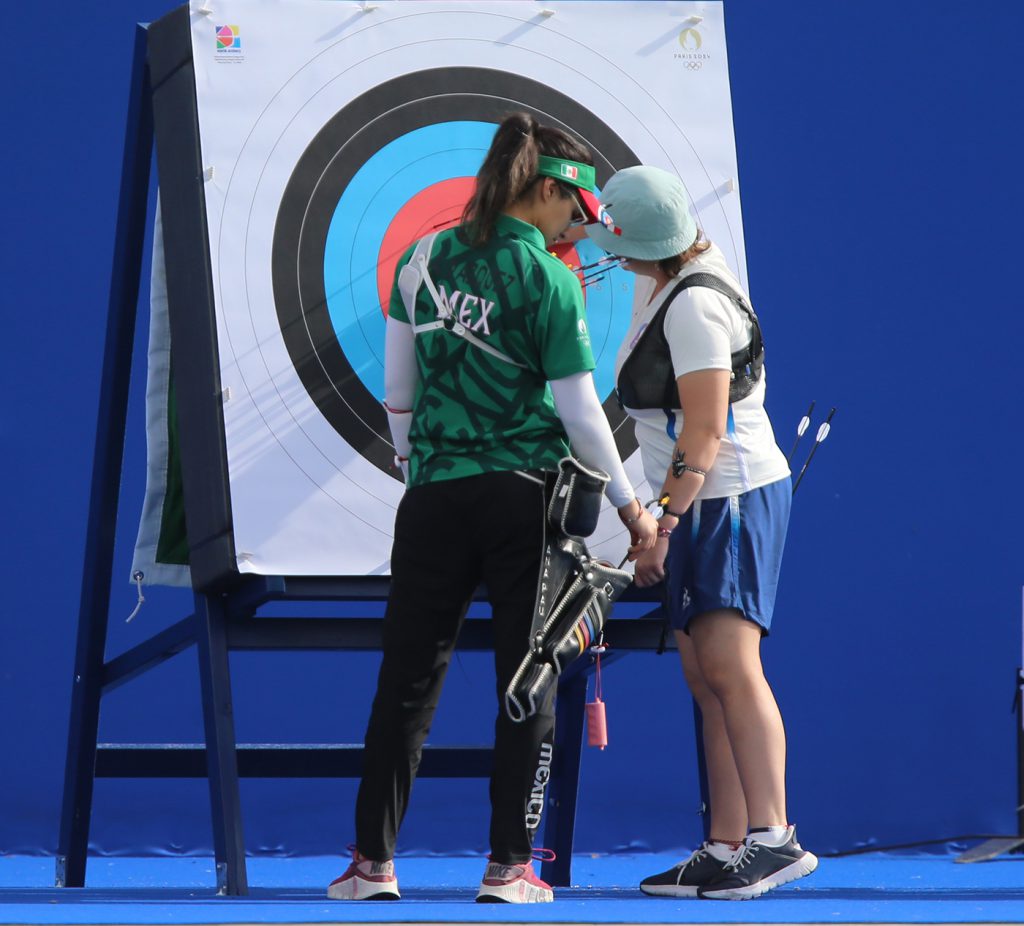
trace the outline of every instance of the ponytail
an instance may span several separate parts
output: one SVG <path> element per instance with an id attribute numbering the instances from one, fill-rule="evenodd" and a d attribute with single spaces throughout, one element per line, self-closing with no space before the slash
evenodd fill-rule
<path id="1" fill-rule="evenodd" d="M 490 238 L 497 218 L 507 207 L 521 199 L 536 184 L 539 156 L 544 155 L 593 164 L 590 150 L 561 129 L 542 125 L 531 115 L 521 112 L 509 114 L 499 125 L 476 179 L 474 194 L 465 207 L 462 218 L 473 246 L 480 246 Z"/>

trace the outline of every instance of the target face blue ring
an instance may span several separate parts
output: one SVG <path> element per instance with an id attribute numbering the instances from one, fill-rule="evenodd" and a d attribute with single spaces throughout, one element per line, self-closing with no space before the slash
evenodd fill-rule
<path id="1" fill-rule="evenodd" d="M 462 121 L 427 126 L 405 134 L 375 153 L 353 177 L 335 208 L 328 231 L 324 259 L 324 285 L 332 327 L 349 363 L 369 393 L 382 401 L 384 397 L 383 356 L 385 313 L 381 308 L 377 269 L 380 259 L 380 246 L 396 214 L 421 191 L 451 178 L 475 176 L 488 149 L 496 127 L 494 123 Z M 618 268 L 587 289 L 587 316 L 597 365 L 594 375 L 598 395 L 607 395 L 614 390 L 614 368 L 616 348 L 628 330 L 633 283 L 631 274 Z M 575 245 L 582 264 L 591 264 L 605 254 L 587 239 Z"/>

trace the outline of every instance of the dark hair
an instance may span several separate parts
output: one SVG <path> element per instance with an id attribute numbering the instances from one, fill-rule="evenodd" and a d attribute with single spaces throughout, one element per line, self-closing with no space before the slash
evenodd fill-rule
<path id="1" fill-rule="evenodd" d="M 687 262 L 699 255 L 704 253 L 711 247 L 711 243 L 704 235 L 702 230 L 698 228 L 695 241 L 688 249 L 681 253 L 658 261 L 656 266 L 669 277 L 675 277 Z"/>
<path id="2" fill-rule="evenodd" d="M 516 111 L 505 117 L 499 126 L 483 163 L 477 175 L 475 190 L 462 215 L 472 245 L 479 246 L 489 239 L 497 218 L 507 207 L 523 198 L 537 181 L 538 158 L 542 155 L 562 158 L 588 164 L 594 163 L 588 148 L 561 129 L 540 124 L 532 115 Z"/>

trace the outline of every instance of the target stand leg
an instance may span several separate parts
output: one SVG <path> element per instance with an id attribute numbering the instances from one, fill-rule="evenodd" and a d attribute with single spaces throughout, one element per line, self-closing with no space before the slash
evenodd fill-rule
<path id="1" fill-rule="evenodd" d="M 541 878 L 556 887 L 570 886 L 571 881 L 571 865 L 584 725 L 585 706 L 587 691 L 587 676 L 582 670 L 560 680 L 557 699 L 554 759 L 548 791 L 544 837 L 545 847 L 555 852 L 556 860 L 542 863 Z"/>
<path id="2" fill-rule="evenodd" d="M 1018 835 L 1014 837 L 997 838 L 989 839 L 965 851 L 954 860 L 959 863 L 970 863 L 990 860 L 1004 854 L 1024 852 L 1024 668 L 1017 670 L 1015 698 L 1017 737 L 1017 807 Z"/>
<path id="3" fill-rule="evenodd" d="M 239 780 L 231 689 L 225 606 L 222 597 L 208 594 L 196 594 L 197 636 L 206 744 L 207 770 L 210 791 L 218 894 L 235 896 L 248 894 L 243 830 L 240 801 Z"/>
<path id="4" fill-rule="evenodd" d="M 92 802 L 101 691 L 100 682 L 103 666 L 103 649 L 107 623 L 105 611 L 93 611 L 80 628 L 73 689 L 60 834 L 56 864 L 55 883 L 57 887 L 84 887 Z"/>
<path id="5" fill-rule="evenodd" d="M 695 754 L 697 759 L 700 801 L 697 813 L 701 816 L 703 838 L 704 842 L 710 839 L 710 828 L 711 824 L 710 813 L 708 775 L 706 760 L 703 744 L 703 722 L 701 710 L 695 699 L 693 699 L 693 708 L 695 739 Z"/>
<path id="6" fill-rule="evenodd" d="M 146 218 L 153 130 L 146 52 L 146 30 L 140 24 L 136 30 L 104 351 L 79 614 L 79 619 L 55 883 L 57 887 L 84 887 L 93 794 L 99 720 L 122 461 Z"/>

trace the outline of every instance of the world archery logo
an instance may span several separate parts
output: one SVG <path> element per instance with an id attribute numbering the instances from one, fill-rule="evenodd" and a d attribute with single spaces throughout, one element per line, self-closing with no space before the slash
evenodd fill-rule
<path id="1" fill-rule="evenodd" d="M 231 53 L 241 53 L 241 45 L 240 28 L 236 25 L 220 25 L 215 27 L 216 41 L 216 50 L 218 54 Z"/>

